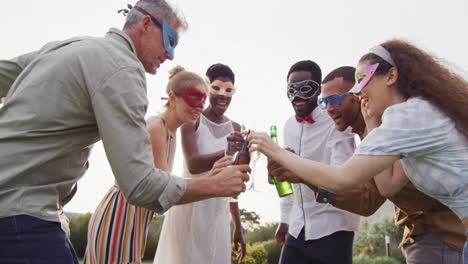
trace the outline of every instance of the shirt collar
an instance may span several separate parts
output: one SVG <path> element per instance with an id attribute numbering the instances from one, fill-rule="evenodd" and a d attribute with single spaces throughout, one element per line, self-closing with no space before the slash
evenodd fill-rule
<path id="1" fill-rule="evenodd" d="M 323 111 L 318 107 L 316 107 L 312 112 L 310 115 L 311 115 L 313 119 L 317 121 L 318 120 L 319 120 Z"/>
<path id="2" fill-rule="evenodd" d="M 126 45 L 136 56 L 136 49 L 130 37 L 124 32 L 116 28 L 110 28 L 106 35 L 106 37 L 108 37 L 118 41 L 119 42 Z"/>
<path id="3" fill-rule="evenodd" d="M 304 122 L 309 125 L 313 125 L 314 123 L 318 121 L 322 121 L 324 119 L 329 118 L 327 113 L 326 113 L 318 107 L 317 107 L 311 112 L 313 113 L 309 114 L 315 122 L 311 124 L 311 123 Z M 293 116 L 294 119 L 297 116 Z M 300 124 L 299 122 L 298 124 Z"/>

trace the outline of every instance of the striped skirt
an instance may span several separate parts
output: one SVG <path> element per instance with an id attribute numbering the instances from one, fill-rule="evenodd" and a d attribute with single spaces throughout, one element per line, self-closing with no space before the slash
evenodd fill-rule
<path id="1" fill-rule="evenodd" d="M 144 253 L 149 225 L 153 216 L 153 212 L 143 208 L 128 204 L 125 199 L 124 196 L 117 186 L 113 186 L 105 196 L 90 219 L 87 237 L 87 245 L 84 263 L 91 264 L 140 264 Z"/>

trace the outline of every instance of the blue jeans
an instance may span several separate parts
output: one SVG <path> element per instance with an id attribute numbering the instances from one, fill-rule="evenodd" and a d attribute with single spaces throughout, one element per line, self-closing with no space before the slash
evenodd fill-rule
<path id="1" fill-rule="evenodd" d="M 467 240 L 464 247 L 463 254 L 464 264 L 468 264 L 468 240 Z M 466 234 L 468 238 L 468 229 L 466 229 Z"/>
<path id="2" fill-rule="evenodd" d="M 26 215 L 15 216 L 0 218 L 0 263 L 13 263 L 17 264 L 24 263 L 33 264 L 37 263 L 60 264 L 79 264 L 78 259 L 71 244 L 66 237 L 64 232 L 61 228 L 60 223 L 42 220 L 37 218 Z"/>

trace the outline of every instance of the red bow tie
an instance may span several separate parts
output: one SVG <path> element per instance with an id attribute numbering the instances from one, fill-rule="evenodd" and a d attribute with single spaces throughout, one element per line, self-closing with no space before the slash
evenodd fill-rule
<path id="1" fill-rule="evenodd" d="M 306 122 L 310 124 L 312 124 L 316 121 L 310 116 L 312 115 L 309 115 L 304 118 L 300 118 L 302 117 L 295 116 L 297 122 L 301 123 L 305 121 Z"/>

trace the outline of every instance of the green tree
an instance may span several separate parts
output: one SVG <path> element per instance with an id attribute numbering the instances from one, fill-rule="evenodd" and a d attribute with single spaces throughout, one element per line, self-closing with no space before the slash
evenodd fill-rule
<path id="1" fill-rule="evenodd" d="M 353 256 L 353 264 L 397 264 L 404 263 L 406 262 L 401 262 L 395 259 L 396 258 L 388 257 L 384 256 L 372 258 L 368 256 L 363 254 L 360 254 L 356 256 Z"/>
<path id="2" fill-rule="evenodd" d="M 273 239 L 275 239 L 275 232 L 277 227 L 277 223 L 267 223 L 267 224 L 259 226 L 256 228 L 252 230 L 248 230 L 244 235 L 245 241 L 249 243 L 261 242 Z"/>
<path id="3" fill-rule="evenodd" d="M 71 220 L 69 225 L 70 229 L 70 239 L 73 246 L 79 258 L 84 257 L 85 252 L 87 243 L 87 236 L 88 224 L 92 213 L 85 213 L 87 214 L 82 214 L 72 219 Z"/>
<path id="4" fill-rule="evenodd" d="M 272 240 L 264 241 L 262 244 L 266 250 L 267 252 L 267 263 L 270 264 L 275 264 L 279 263 L 280 256 L 281 254 L 281 250 L 282 248 L 277 245 L 276 240 L 277 239 L 270 239 Z"/>
<path id="5" fill-rule="evenodd" d="M 353 254 L 356 256 L 363 254 L 372 257 L 385 256 L 385 235 L 390 236 L 390 256 L 403 263 L 406 261 L 398 246 L 402 238 L 403 232 L 401 228 L 399 228 L 395 225 L 393 216 L 384 216 L 372 224 L 369 224 L 367 220 L 362 220 L 360 229 L 359 240 L 354 243 Z"/>
<path id="6" fill-rule="evenodd" d="M 240 209 L 240 216 L 241 222 L 243 226 L 246 230 L 253 230 L 258 227 L 260 226 L 260 216 L 256 213 L 253 211 L 249 211 L 245 209 Z"/>

